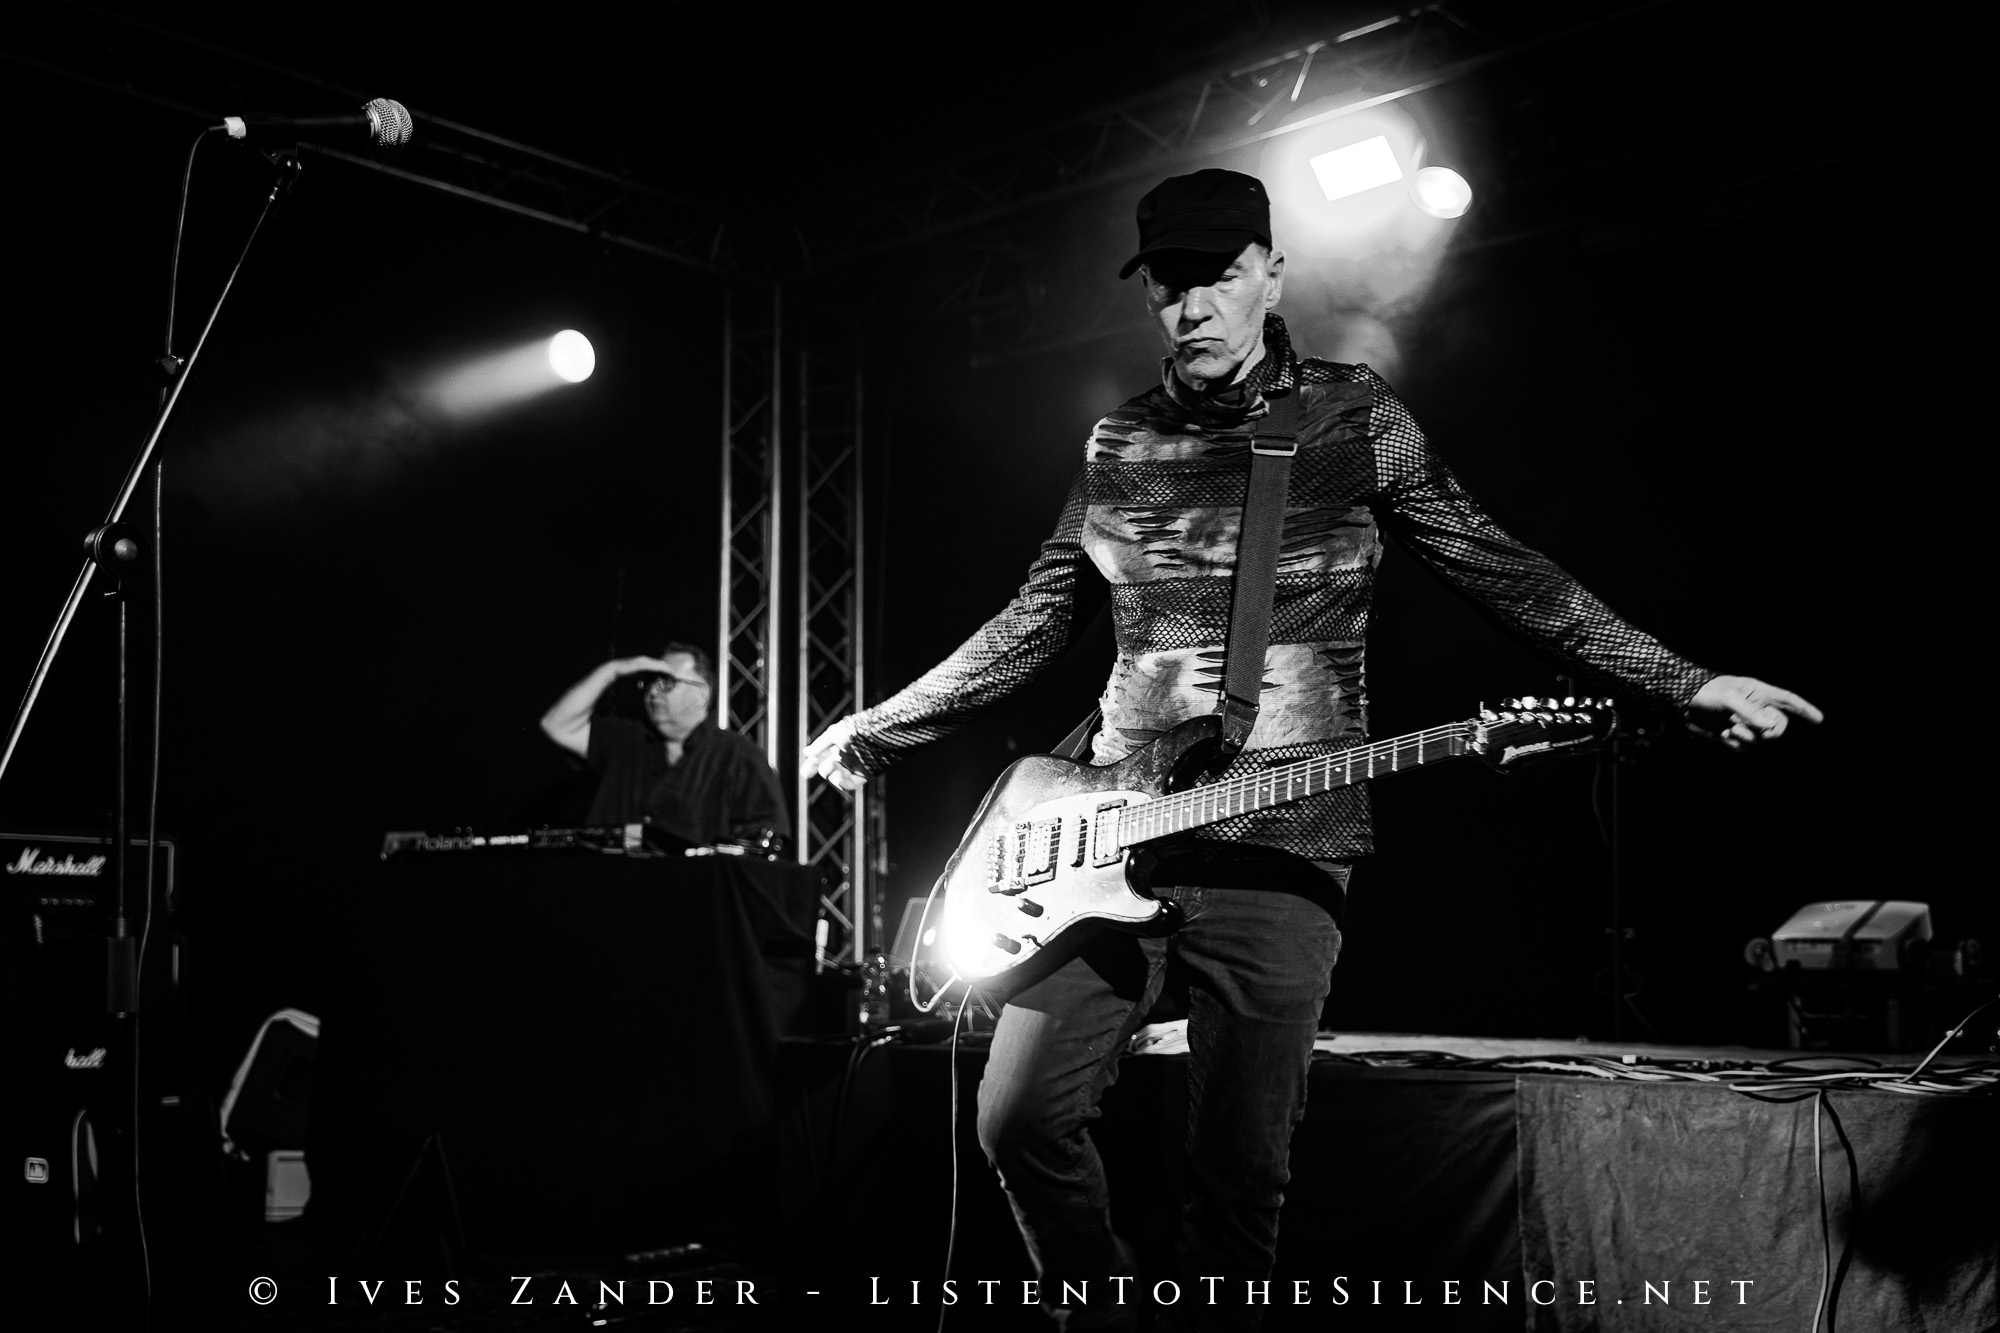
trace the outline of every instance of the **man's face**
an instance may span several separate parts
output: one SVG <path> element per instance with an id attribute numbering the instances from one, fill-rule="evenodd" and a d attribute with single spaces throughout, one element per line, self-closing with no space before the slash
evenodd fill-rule
<path id="1" fill-rule="evenodd" d="M 662 658 L 674 679 L 656 678 L 648 683 L 644 697 L 647 714 L 653 725 L 667 740 L 682 741 L 706 718 L 711 695 L 711 686 L 701 679 L 699 668 L 691 654 L 675 653 Z"/>
<path id="2" fill-rule="evenodd" d="M 1166 342 L 1178 375 L 1198 390 L 1231 384 L 1261 346 L 1263 316 L 1277 304 L 1282 288 L 1284 256 L 1253 242 L 1235 256 L 1173 251 L 1150 259 L 1142 269 L 1148 310 Z"/>

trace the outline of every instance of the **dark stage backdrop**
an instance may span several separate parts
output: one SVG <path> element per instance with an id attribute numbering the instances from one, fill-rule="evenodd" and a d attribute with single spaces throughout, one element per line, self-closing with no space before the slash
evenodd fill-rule
<path id="1" fill-rule="evenodd" d="M 713 633 L 719 289 L 705 278 L 317 158 L 244 277 L 167 442 L 168 701 L 162 826 L 180 839 L 192 993 L 218 1085 L 268 1012 L 323 1000 L 327 912 L 365 873 L 383 829 L 559 819 L 573 774 L 534 723 L 558 692 L 603 657 Z M 1997 935 L 1992 909 L 1959 871 L 1971 809 L 1953 738 L 1981 706 L 1958 646 L 1978 620 L 1967 575 L 1969 345 L 1962 315 L 1978 269 L 1947 216 L 1862 140 L 1841 188 L 1704 213 L 1685 207 L 1657 228 L 1587 226 L 1591 164 L 1542 234 L 1450 253 L 1424 301 L 1389 313 L 1402 395 L 1492 510 L 1637 622 L 1702 662 L 1791 685 L 1827 709 L 1828 725 L 1743 757 L 1665 739 L 1626 775 L 1627 918 L 1643 987 L 1628 1035 L 1776 1044 L 1775 1015 L 1745 993 L 1740 947 L 1813 898 L 1870 894 L 1930 900 L 1942 936 Z M 942 299 L 943 256 L 923 247 L 861 265 L 794 293 L 802 317 L 867 335 L 876 548 L 873 682 L 893 688 L 932 664 L 1009 597 L 1053 520 L 1091 422 L 1157 373 L 1135 293 L 1114 280 L 1142 182 L 1021 218 L 1021 243 L 1049 257 L 1048 284 L 1123 333 L 977 367 L 973 316 Z M 99 517 L 151 412 L 175 189 L 193 122 L 10 66 L 21 96 L 65 107 L 66 133 L 15 145 L 8 441 L 0 465 L 0 684 L 16 690 L 75 570 L 77 537 Z M 1505 781 L 1468 768 L 1404 776 L 1378 792 L 1381 854 L 1360 868 L 1328 1019 L 1337 1028 L 1566 1036 L 1610 1031 L 1602 974 L 1608 908 L 1588 765 Z M 1553 693 L 1552 673 L 1393 551 L 1383 569 L 1370 675 L 1378 735 L 1445 721 L 1509 693 Z M 927 888 L 987 782 L 1011 756 L 1052 744 L 1093 701 L 1110 655 L 1101 625 L 1028 696 L 889 775 L 890 909 Z M 81 622 L 0 797 L 6 827 L 98 829 L 109 806 L 111 614 L 96 602 Z M 413 405 L 426 368 L 567 326 L 586 329 L 600 353 L 595 379 L 475 426 L 449 426 Z M 1502 186 L 1522 136 L 1557 132 L 1523 110 L 1565 76 L 1554 56 L 1414 100 L 1476 179 Z M 183 329 L 202 313 L 259 199 L 257 164 L 218 143 L 197 166 L 183 281 Z M 1775 28 L 1744 34 L 1736 60 L 1686 69 L 1689 102 L 1783 74 L 1801 99 L 1845 80 L 1855 52 L 1796 51 Z M 1348 317 L 1300 267 L 1285 307 L 1305 351 L 1330 350 Z M 783 93 L 733 127 L 749 175 L 759 132 L 795 124 L 806 94 Z M 1641 167 L 1671 134 L 1629 145 Z"/>

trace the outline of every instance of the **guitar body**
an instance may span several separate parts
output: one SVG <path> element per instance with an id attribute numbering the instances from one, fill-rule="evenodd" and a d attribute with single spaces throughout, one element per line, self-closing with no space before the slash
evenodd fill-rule
<path id="1" fill-rule="evenodd" d="M 1206 714 L 1183 723 L 1116 764 L 1093 766 L 1053 756 L 1030 756 L 1011 765 L 991 788 L 937 884 L 943 898 L 947 952 L 963 979 L 987 990 L 1003 976 L 1007 990 L 1017 989 L 1072 956 L 1096 926 L 1164 934 L 1177 924 L 1170 906 L 1145 890 L 1145 872 L 1157 843 L 1129 849 L 1116 841 L 1119 813 L 1192 783 L 1222 752 L 1220 718 Z"/>
<path id="2" fill-rule="evenodd" d="M 990 791 L 932 893 L 943 898 L 944 949 L 959 977 L 977 989 L 1007 993 L 1048 973 L 1099 927 L 1165 934 L 1179 923 L 1170 905 L 1152 897 L 1146 881 L 1157 849 L 1197 828 L 1350 785 L 1469 754 L 1502 773 L 1553 758 L 1587 752 L 1607 740 L 1617 723 L 1609 700 L 1527 698 L 1469 719 L 1227 778 L 1213 775 L 1226 755 L 1218 714 L 1191 718 L 1116 764 L 1095 767 L 1052 756 L 1028 757 L 1009 767 Z"/>

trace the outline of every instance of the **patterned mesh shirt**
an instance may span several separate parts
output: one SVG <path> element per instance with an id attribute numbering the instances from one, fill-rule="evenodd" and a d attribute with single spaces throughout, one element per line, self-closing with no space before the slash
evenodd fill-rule
<path id="1" fill-rule="evenodd" d="M 1486 514 L 1440 458 L 1385 381 L 1367 367 L 1296 358 L 1281 318 L 1268 315 L 1264 356 L 1240 385 L 1219 395 L 1196 395 L 1163 360 L 1161 385 L 1121 405 L 1095 426 L 1060 517 L 1016 598 L 943 662 L 890 698 L 858 715 L 848 762 L 873 775 L 904 751 L 946 734 L 1013 693 L 1064 652 L 1079 631 L 1076 594 L 1087 564 L 1109 582 L 1118 655 L 1101 699 L 1093 763 L 1114 763 L 1179 722 L 1217 708 L 1253 423 L 1268 412 L 1267 397 L 1302 394 L 1302 426 L 1287 497 L 1260 708 L 1255 728 L 1225 777 L 1350 748 L 1367 738 L 1364 646 L 1385 529 L 1461 593 L 1527 642 L 1626 704 L 1684 708 L 1710 674 L 1622 620 L 1555 563 L 1511 537 Z M 1344 787 L 1205 827 L 1195 837 L 1274 848 L 1316 860 L 1346 860 L 1373 851 L 1367 788 Z"/>

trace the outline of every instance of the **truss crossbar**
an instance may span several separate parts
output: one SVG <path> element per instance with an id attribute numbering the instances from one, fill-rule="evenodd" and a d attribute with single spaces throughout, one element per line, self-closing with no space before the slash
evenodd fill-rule
<path id="1" fill-rule="evenodd" d="M 1478 54 L 1474 35 L 1438 2 L 1396 10 L 1383 18 L 1323 36 L 1286 53 L 1244 66 L 1214 72 L 1038 129 L 989 151 L 959 156 L 831 201 L 809 213 L 799 227 L 800 260 L 814 271 L 977 226 L 1017 212 L 1129 179 L 1173 169 L 1298 127 L 1277 124 L 1292 108 L 1344 93 L 1361 100 L 1371 93 L 1466 72 L 1448 67 Z M 1433 72 L 1413 80 L 1412 70 Z"/>
<path id="2" fill-rule="evenodd" d="M 863 605 L 862 388 L 859 374 L 846 359 L 814 351 L 798 353 L 798 519 L 795 702 L 801 736 L 812 736 L 863 705 Z M 869 948 L 883 946 L 880 900 L 880 779 L 852 795 L 801 770 L 796 778 L 797 840 L 803 859 L 825 870 L 822 914 L 829 924 L 828 959 L 857 961 Z"/>
<path id="3" fill-rule="evenodd" d="M 781 544 L 782 470 L 779 464 L 782 295 L 774 290 L 765 309 L 759 300 L 729 293 L 724 300 L 723 421 L 721 435 L 721 538 L 717 649 L 717 722 L 754 740 L 778 770 L 782 740 L 773 705 L 778 696 L 778 576 Z"/>

